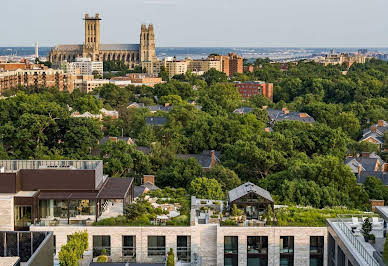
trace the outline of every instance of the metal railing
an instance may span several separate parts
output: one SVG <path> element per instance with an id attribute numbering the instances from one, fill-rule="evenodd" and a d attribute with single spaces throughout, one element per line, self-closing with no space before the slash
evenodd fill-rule
<path id="1" fill-rule="evenodd" d="M 358 252 L 368 265 L 375 266 L 380 266 L 380 265 L 376 260 L 368 251 L 361 242 L 354 234 L 351 229 L 347 226 L 344 220 L 345 217 L 342 215 L 338 215 L 337 218 L 337 222 L 341 230 L 353 246 Z M 357 215 L 352 215 L 355 216 L 359 216 Z"/>
<path id="2" fill-rule="evenodd" d="M 13 172 L 17 171 L 21 169 L 71 169 L 88 170 L 92 170 L 96 169 L 99 164 L 102 164 L 102 161 L 98 160 L 0 160 L 0 167 L 4 167 L 4 172 Z"/>

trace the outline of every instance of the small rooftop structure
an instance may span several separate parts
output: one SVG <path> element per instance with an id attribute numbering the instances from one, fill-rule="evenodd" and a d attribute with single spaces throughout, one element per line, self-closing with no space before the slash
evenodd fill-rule
<path id="1" fill-rule="evenodd" d="M 229 200 L 229 202 L 232 202 L 250 193 L 253 193 L 262 197 L 272 202 L 273 202 L 273 200 L 269 192 L 266 190 L 250 182 L 246 182 L 248 183 L 243 184 L 236 188 L 228 192 Z"/>
<path id="2" fill-rule="evenodd" d="M 164 126 L 167 122 L 167 118 L 165 117 L 146 117 L 146 124 L 152 126 Z"/>
<path id="3" fill-rule="evenodd" d="M 211 150 L 205 150 L 200 154 L 178 154 L 177 157 L 183 159 L 187 160 L 191 158 L 192 158 L 196 159 L 203 169 L 209 169 L 215 166 L 216 163 L 220 162 L 220 157 L 221 153 L 217 151 Z"/>

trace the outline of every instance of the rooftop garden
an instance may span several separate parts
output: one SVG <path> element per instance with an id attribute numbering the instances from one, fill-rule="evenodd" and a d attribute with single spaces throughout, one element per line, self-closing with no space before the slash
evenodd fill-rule
<path id="1" fill-rule="evenodd" d="M 150 191 L 138 198 L 134 203 L 127 206 L 124 211 L 124 215 L 103 219 L 93 224 L 95 226 L 143 226 L 160 225 L 183 226 L 189 225 L 190 207 L 190 198 L 184 189 L 174 189 L 167 187 L 163 189 L 154 191 Z"/>
<path id="2" fill-rule="evenodd" d="M 268 210 L 264 213 L 262 217 L 265 222 L 265 226 L 295 226 L 318 227 L 322 227 L 326 226 L 326 219 L 332 218 L 336 218 L 340 214 L 354 215 L 359 214 L 365 214 L 362 211 L 349 209 L 342 207 L 325 208 L 321 209 L 309 207 L 303 207 L 289 206 L 291 207 L 278 208 L 273 212 Z M 242 211 L 238 216 L 238 211 L 232 209 L 231 216 L 221 222 L 221 225 L 226 226 L 232 226 L 237 225 L 244 220 L 241 216 Z"/>

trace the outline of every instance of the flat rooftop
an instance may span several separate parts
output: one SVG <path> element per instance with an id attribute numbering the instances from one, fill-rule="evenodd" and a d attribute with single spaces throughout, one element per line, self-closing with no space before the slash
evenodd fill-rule
<path id="1" fill-rule="evenodd" d="M 70 170 L 68 169 L 81 170 L 94 170 L 101 164 L 102 168 L 102 160 L 0 160 L 0 173 L 3 172 L 7 173 L 12 172 L 16 172 L 23 169 L 63 169 Z"/>

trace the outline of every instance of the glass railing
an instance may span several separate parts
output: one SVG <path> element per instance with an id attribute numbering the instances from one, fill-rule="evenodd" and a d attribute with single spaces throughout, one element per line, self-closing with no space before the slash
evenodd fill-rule
<path id="1" fill-rule="evenodd" d="M 97 261 L 99 257 L 106 256 L 107 260 L 107 262 L 115 262 L 113 263 L 122 262 L 127 262 L 131 263 L 136 262 L 136 247 L 94 247 L 90 253 L 92 256 L 91 260 L 95 262 Z M 164 262 L 164 258 L 160 260 Z"/>
<path id="2" fill-rule="evenodd" d="M 337 218 L 337 222 L 339 226 L 339 227 L 346 237 L 368 265 L 373 266 L 380 266 L 380 265 L 373 256 L 369 252 L 365 247 L 364 245 L 357 237 L 352 231 L 347 224 L 351 224 L 352 222 L 351 217 L 363 217 L 360 215 L 361 216 L 355 215 L 350 216 L 348 215 L 338 215 Z"/>
<path id="3" fill-rule="evenodd" d="M 0 160 L 0 167 L 3 165 L 5 172 L 13 172 L 22 169 L 39 169 L 64 168 L 72 168 L 84 170 L 92 170 L 96 169 L 98 165 L 103 163 L 99 160 Z"/>

